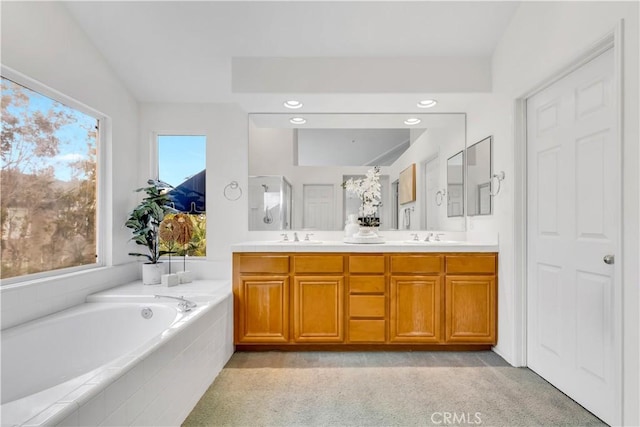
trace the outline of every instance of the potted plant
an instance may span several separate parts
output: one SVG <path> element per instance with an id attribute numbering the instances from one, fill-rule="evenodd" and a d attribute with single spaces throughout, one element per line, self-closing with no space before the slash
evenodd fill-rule
<path id="1" fill-rule="evenodd" d="M 380 221 L 377 215 L 378 208 L 381 204 L 380 168 L 376 166 L 367 171 L 366 176 L 361 179 L 356 179 L 350 178 L 342 184 L 346 191 L 355 195 L 360 199 L 361 203 L 358 214 L 358 218 L 360 225 L 360 234 L 371 234 L 380 225 Z"/>
<path id="2" fill-rule="evenodd" d="M 157 180 L 148 180 L 148 187 L 137 188 L 136 192 L 144 191 L 146 195 L 140 203 L 130 213 L 125 225 L 132 230 L 133 235 L 132 239 L 136 244 L 147 247 L 148 253 L 130 253 L 128 255 L 147 258 L 147 262 L 142 266 L 142 279 L 144 284 L 160 284 L 162 275 L 164 271 L 164 267 L 159 258 L 169 252 L 160 250 L 159 239 L 159 227 L 166 214 L 175 211 L 169 204 L 170 200 L 164 191 L 172 187 L 168 184 Z"/>

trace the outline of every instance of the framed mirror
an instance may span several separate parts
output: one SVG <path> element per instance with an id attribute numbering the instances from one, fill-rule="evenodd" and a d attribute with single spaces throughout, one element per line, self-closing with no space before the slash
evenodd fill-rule
<path id="1" fill-rule="evenodd" d="M 466 150 L 467 194 L 467 215 L 471 216 L 492 214 L 492 198 L 490 194 L 492 170 L 492 137 L 490 136 L 470 146 Z"/>
<path id="2" fill-rule="evenodd" d="M 290 184 L 290 206 L 285 203 L 289 198 L 270 194 L 274 201 L 265 209 L 265 192 L 261 182 L 249 196 L 249 231 L 274 228 L 281 215 L 275 200 L 285 200 L 279 204 L 291 220 L 282 228 L 296 230 L 343 230 L 348 213 L 357 213 L 359 202 L 346 193 L 342 186 L 346 179 L 363 177 L 372 166 L 381 166 L 382 204 L 379 211 L 380 230 L 409 229 L 416 230 L 429 228 L 433 230 L 452 231 L 464 231 L 465 224 L 461 218 L 448 219 L 446 202 L 436 206 L 434 196 L 427 198 L 426 164 L 430 161 L 431 186 L 442 190 L 447 179 L 446 158 L 465 149 L 466 117 L 464 113 L 433 113 L 413 114 L 377 113 L 369 114 L 349 113 L 341 114 L 307 113 L 294 115 L 306 119 L 306 124 L 291 124 L 292 114 L 249 114 L 249 176 L 275 176 Z M 409 176 L 410 196 L 399 203 L 399 185 L 403 171 L 404 182 Z M 419 119 L 419 124 L 409 125 L 404 123 L 408 117 Z M 279 188 L 266 182 L 270 192 Z"/>
<path id="3" fill-rule="evenodd" d="M 464 216 L 464 151 L 461 151 L 448 158 L 447 163 L 447 217 L 460 217 Z"/>

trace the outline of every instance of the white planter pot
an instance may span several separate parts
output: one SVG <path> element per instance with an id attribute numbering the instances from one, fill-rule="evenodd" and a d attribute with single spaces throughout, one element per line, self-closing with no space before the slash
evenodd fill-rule
<path id="1" fill-rule="evenodd" d="M 161 278 L 164 273 L 165 275 L 165 265 L 162 263 L 152 264 L 146 263 L 142 265 L 142 280 L 144 285 L 156 285 L 161 283 Z"/>

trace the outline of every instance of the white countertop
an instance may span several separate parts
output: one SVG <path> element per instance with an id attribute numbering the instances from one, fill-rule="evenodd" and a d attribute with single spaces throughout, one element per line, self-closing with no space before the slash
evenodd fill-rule
<path id="1" fill-rule="evenodd" d="M 387 241 L 383 243 L 361 244 L 348 243 L 340 241 L 324 241 L 316 243 L 305 242 L 251 241 L 232 245 L 232 252 L 300 252 L 304 253 L 317 252 L 358 252 L 369 253 L 394 252 L 498 252 L 498 244 L 494 242 L 468 241 L 442 242 L 422 242 L 416 243 L 404 241 Z"/>

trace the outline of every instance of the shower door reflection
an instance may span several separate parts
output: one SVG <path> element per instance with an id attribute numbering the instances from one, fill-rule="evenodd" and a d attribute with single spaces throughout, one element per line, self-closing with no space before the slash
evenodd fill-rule
<path id="1" fill-rule="evenodd" d="M 250 230 L 284 230 L 291 229 L 291 214 L 292 192 L 291 184 L 282 176 L 249 176 L 249 195 L 248 199 L 249 205 L 249 226 Z"/>

